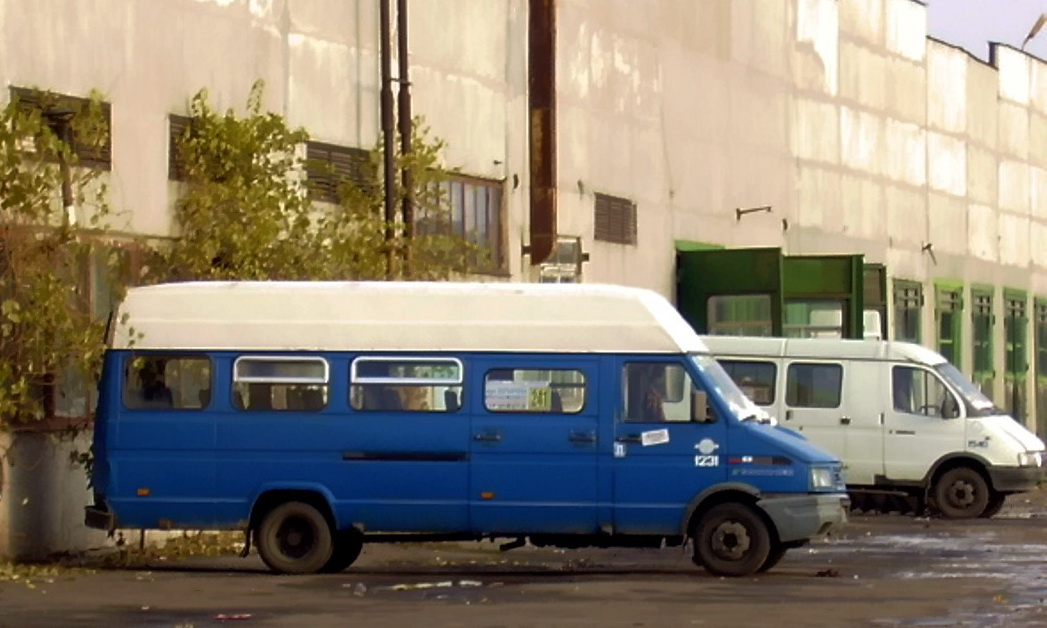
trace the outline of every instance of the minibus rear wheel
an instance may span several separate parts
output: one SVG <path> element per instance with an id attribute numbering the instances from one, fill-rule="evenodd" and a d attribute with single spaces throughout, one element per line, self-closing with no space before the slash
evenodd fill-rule
<path id="1" fill-rule="evenodd" d="M 278 573 L 298 574 L 315 573 L 321 571 L 331 558 L 334 550 L 334 542 L 331 527 L 322 513 L 313 506 L 303 502 L 291 501 L 280 504 L 265 514 L 258 529 L 256 538 L 259 554 L 268 567 Z"/>
<path id="2" fill-rule="evenodd" d="M 712 575 L 737 577 L 755 574 L 767 563 L 772 551 L 771 533 L 765 521 L 750 507 L 740 503 L 730 502 L 715 505 L 702 515 L 698 521 L 693 535 L 694 551 L 693 562 L 702 566 Z"/>

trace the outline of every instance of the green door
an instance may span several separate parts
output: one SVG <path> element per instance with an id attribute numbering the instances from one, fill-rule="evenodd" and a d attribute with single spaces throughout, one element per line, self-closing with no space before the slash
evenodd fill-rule
<path id="1" fill-rule="evenodd" d="M 782 256 L 780 248 L 746 248 L 710 250 L 679 250 L 677 254 L 677 308 L 697 332 L 710 334 L 781 336 L 782 332 Z"/>
<path id="2" fill-rule="evenodd" d="M 865 276 L 880 277 L 875 267 L 865 267 L 862 255 L 783 256 L 780 247 L 705 250 L 677 250 L 677 307 L 698 333 L 735 335 L 863 338 L 863 328 Z M 876 328 L 884 325 L 879 321 L 873 321 Z"/>

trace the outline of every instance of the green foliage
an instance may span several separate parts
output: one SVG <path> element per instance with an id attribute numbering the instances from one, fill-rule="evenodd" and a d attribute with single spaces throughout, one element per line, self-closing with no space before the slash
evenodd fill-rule
<path id="1" fill-rule="evenodd" d="M 176 206 L 177 237 L 156 250 L 147 275 L 149 281 L 208 279 L 244 279 L 329 280 L 403 278 L 445 278 L 464 268 L 467 260 L 477 258 L 476 248 L 460 238 L 434 232 L 405 239 L 400 218 L 390 225 L 384 218 L 384 188 L 380 175 L 381 151 L 372 152 L 372 165 L 364 182 L 343 182 L 339 190 L 342 202 L 335 206 L 313 203 L 303 179 L 308 166 L 301 150 L 308 137 L 303 129 L 291 129 L 280 115 L 262 111 L 263 82 L 254 84 L 243 117 L 231 110 L 219 115 L 210 104 L 206 90 L 195 94 L 190 103 L 191 120 L 175 149 L 186 175 L 185 188 Z M 431 138 L 420 121 L 410 156 L 397 155 L 397 169 L 409 167 L 414 178 L 412 197 L 431 222 L 447 212 L 438 183 L 441 174 L 437 167 L 443 143 Z M 396 261 L 407 255 L 418 262 L 407 265 Z M 406 193 L 399 183 L 395 192 L 399 200 Z"/>
<path id="2" fill-rule="evenodd" d="M 38 107 L 27 107 L 14 100 L 0 112 L 0 430 L 33 424 L 54 415 L 53 392 L 58 386 L 68 393 L 86 398 L 85 382 L 92 381 L 99 368 L 105 323 L 93 315 L 85 278 L 92 265 L 106 269 L 113 260 L 100 247 L 110 212 L 99 170 L 77 168 L 77 155 L 58 134 L 62 127 L 40 113 L 49 110 L 56 97 L 43 93 Z M 66 112 L 78 145 L 89 150 L 103 142 L 108 131 L 96 94 L 80 110 Z M 63 204 L 63 182 L 80 213 L 89 215 L 86 225 L 74 223 Z"/>

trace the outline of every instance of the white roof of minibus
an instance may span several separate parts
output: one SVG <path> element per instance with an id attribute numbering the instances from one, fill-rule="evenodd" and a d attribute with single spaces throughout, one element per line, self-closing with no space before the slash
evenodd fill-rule
<path id="1" fill-rule="evenodd" d="M 111 347 L 124 349 L 343 350 L 590 352 L 703 352 L 707 350 L 689 325 L 665 298 L 650 290 L 613 285 L 434 282 L 263 282 L 247 281 L 174 283 L 130 289 L 114 318 Z"/>
<path id="2" fill-rule="evenodd" d="M 853 359 L 907 361 L 932 366 L 947 362 L 945 358 L 932 350 L 917 344 L 895 341 L 831 339 L 827 338 L 786 338 L 723 336 L 703 335 L 701 339 L 714 356 L 763 356 L 824 359 Z"/>

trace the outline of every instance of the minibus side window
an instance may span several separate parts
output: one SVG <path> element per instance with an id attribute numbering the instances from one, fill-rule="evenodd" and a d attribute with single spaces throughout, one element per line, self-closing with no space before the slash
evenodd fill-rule
<path id="1" fill-rule="evenodd" d="M 692 421 L 692 404 L 699 404 L 703 406 L 696 415 L 703 422 L 714 422 L 715 418 L 703 392 L 697 391 L 692 380 L 681 364 L 673 362 L 631 362 L 624 365 L 622 377 L 625 420 L 635 422 Z"/>
<path id="2" fill-rule="evenodd" d="M 505 368 L 489 370 L 485 375 L 484 402 L 486 410 L 493 412 L 525 412 L 575 414 L 581 412 L 586 402 L 586 380 L 584 372 L 573 369 L 523 369 Z"/>
<path id="3" fill-rule="evenodd" d="M 750 398 L 755 404 L 762 406 L 773 405 L 776 392 L 775 387 L 777 367 L 774 363 L 768 362 L 720 359 L 720 364 L 746 396 Z"/>
<path id="4" fill-rule="evenodd" d="M 243 356 L 234 361 L 233 374 L 233 403 L 237 408 L 245 410 L 308 411 L 318 411 L 326 407 L 328 400 L 329 364 L 321 357 L 295 358 L 289 357 Z"/>
<path id="5" fill-rule="evenodd" d="M 124 370 L 123 399 L 125 407 L 133 409 L 202 409 L 210 404 L 212 387 L 211 376 L 212 370 L 209 358 L 203 355 L 151 355 L 139 354 L 127 359 Z"/>
<path id="6" fill-rule="evenodd" d="M 902 413 L 949 418 L 953 418 L 959 415 L 959 403 L 940 380 L 931 372 L 921 369 L 903 366 L 893 366 L 892 371 L 892 402 L 895 410 Z"/>
<path id="7" fill-rule="evenodd" d="M 355 359 L 351 364 L 350 372 L 349 403 L 354 410 L 371 411 L 453 412 L 461 408 L 463 397 L 463 367 L 460 360 L 453 358 L 368 356 Z"/>
<path id="8" fill-rule="evenodd" d="M 842 366 L 838 364 L 818 363 L 792 363 L 787 368 L 786 399 L 787 404 L 792 407 L 831 408 L 839 407 L 841 402 L 842 376 Z"/>

